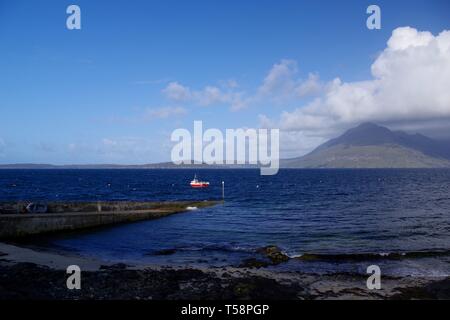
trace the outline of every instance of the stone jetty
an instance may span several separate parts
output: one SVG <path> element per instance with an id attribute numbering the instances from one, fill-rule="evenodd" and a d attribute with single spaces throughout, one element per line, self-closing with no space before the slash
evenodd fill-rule
<path id="1" fill-rule="evenodd" d="M 218 201 L 186 201 L 152 202 L 109 201 L 107 202 L 53 202 L 44 204 L 46 208 L 44 213 L 29 213 L 26 209 L 30 202 L 0 202 L 0 239 L 11 239 L 34 235 L 55 232 L 71 231 L 108 225 L 146 220 L 158 218 L 198 208 L 198 209 L 215 205 L 219 203 Z"/>

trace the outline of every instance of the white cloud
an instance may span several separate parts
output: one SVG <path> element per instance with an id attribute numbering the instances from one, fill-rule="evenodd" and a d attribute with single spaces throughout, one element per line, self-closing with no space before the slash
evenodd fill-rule
<path id="1" fill-rule="evenodd" d="M 291 111 L 283 111 L 278 120 L 272 120 L 265 117 L 260 117 L 262 126 L 269 124 L 287 131 L 298 132 L 306 135 L 327 137 L 345 128 L 365 121 L 386 122 L 397 122 L 414 121 L 425 122 L 445 118 L 450 118 L 450 31 L 444 31 L 435 36 L 428 32 L 421 32 L 409 27 L 402 27 L 394 30 L 385 48 L 371 66 L 372 78 L 366 81 L 356 82 L 344 82 L 338 78 L 325 85 L 323 94 L 304 106 Z M 309 80 L 303 84 L 304 92 L 311 88 L 315 91 L 315 76 L 310 76 Z M 278 74 L 283 74 L 277 79 L 286 79 L 289 72 L 279 67 Z M 271 77 L 272 80 L 278 77 Z"/>
<path id="2" fill-rule="evenodd" d="M 267 74 L 258 88 L 253 93 L 249 93 L 239 90 L 239 84 L 234 80 L 222 81 L 220 87 L 209 85 L 200 90 L 194 90 L 177 82 L 170 82 L 163 91 L 164 95 L 170 100 L 174 102 L 193 103 L 200 106 L 207 106 L 225 104 L 229 105 L 232 111 L 237 111 L 245 108 L 251 105 L 257 105 L 263 102 L 271 101 L 279 104 L 296 99 L 319 94 L 324 88 L 317 73 L 310 73 L 307 79 L 303 79 L 298 76 L 298 68 L 296 60 L 283 59 L 278 63 L 274 64 Z"/>
<path id="3" fill-rule="evenodd" d="M 262 85 L 258 88 L 258 93 L 263 96 L 272 95 L 277 93 L 282 95 L 289 94 L 294 90 L 295 85 L 294 76 L 298 72 L 297 61 L 284 59 L 279 63 L 273 65 L 271 69 L 264 79 Z"/>
<path id="4" fill-rule="evenodd" d="M 287 59 L 283 59 L 278 63 L 274 64 L 264 79 L 262 85 L 258 88 L 257 92 L 252 99 L 255 103 L 262 101 L 270 100 L 277 103 L 284 103 L 309 96 L 313 96 L 319 94 L 323 90 L 323 86 L 317 73 L 309 73 L 307 79 L 302 79 L 298 74 L 298 65 L 296 61 Z"/>
<path id="5" fill-rule="evenodd" d="M 223 94 L 219 88 L 211 86 L 206 86 L 202 91 L 198 91 L 194 93 L 194 96 L 200 105 L 207 106 L 217 103 L 223 103 L 227 98 L 227 96 Z"/>
<path id="6" fill-rule="evenodd" d="M 300 82 L 295 89 L 295 94 L 299 97 L 303 97 L 310 96 L 318 94 L 323 90 L 323 86 L 320 81 L 319 76 L 317 73 L 310 73 L 305 81 Z"/>
<path id="7" fill-rule="evenodd" d="M 188 112 L 185 108 L 181 107 L 164 107 L 160 108 L 146 109 L 144 116 L 145 120 L 151 120 L 156 118 L 163 119 L 169 118 L 175 116 L 180 116 L 184 115 Z"/>
<path id="8" fill-rule="evenodd" d="M 177 82 L 170 82 L 167 86 L 163 91 L 167 98 L 174 101 L 179 102 L 183 102 L 187 101 L 191 99 L 191 92 L 189 88 L 182 85 Z"/>
<path id="9" fill-rule="evenodd" d="M 200 106 L 209 106 L 217 104 L 226 104 L 230 105 L 231 109 L 235 111 L 243 108 L 246 106 L 246 102 L 243 96 L 243 93 L 235 90 L 238 86 L 235 81 L 225 83 L 225 88 L 221 88 L 209 85 L 200 90 L 192 90 L 188 87 L 180 84 L 177 82 L 172 82 L 162 91 L 168 99 L 175 102 L 193 103 Z"/>

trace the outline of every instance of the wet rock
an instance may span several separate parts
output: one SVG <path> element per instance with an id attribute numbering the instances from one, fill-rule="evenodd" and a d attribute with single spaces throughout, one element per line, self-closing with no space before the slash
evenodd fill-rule
<path id="1" fill-rule="evenodd" d="M 391 299 L 398 300 L 414 300 L 418 299 L 425 300 L 450 300 L 450 277 L 443 280 L 434 282 L 421 287 L 397 288 L 400 293 L 392 296 Z"/>
<path id="2" fill-rule="evenodd" d="M 432 283 L 425 287 L 425 290 L 429 292 L 435 299 L 441 299 L 450 300 L 450 277 L 446 279 L 438 282 Z"/>
<path id="3" fill-rule="evenodd" d="M 237 299 L 256 300 L 260 299 L 281 300 L 288 300 L 297 299 L 297 295 L 302 289 L 295 285 L 287 286 L 281 284 L 275 280 L 256 276 L 249 276 L 251 277 L 240 279 L 236 279 L 232 282 L 231 287 L 233 290 L 233 298 Z"/>
<path id="4" fill-rule="evenodd" d="M 244 259 L 238 267 L 241 268 L 263 268 L 269 266 L 270 264 L 269 262 L 260 260 L 255 258 L 247 258 L 249 259 Z"/>
<path id="5" fill-rule="evenodd" d="M 94 299 L 99 300 L 134 300 L 143 299 L 166 300 L 176 299 L 189 300 L 265 299 L 269 300 L 343 298 L 352 299 L 369 298 L 379 299 L 383 298 L 406 299 L 450 299 L 450 278 L 440 281 L 430 282 L 425 284 L 412 280 L 408 283 L 408 287 L 396 288 L 394 297 L 391 293 L 385 296 L 374 296 L 374 293 L 363 290 L 357 286 L 366 283 L 363 276 L 355 280 L 355 276 L 348 274 L 337 274 L 328 276 L 308 275 L 301 274 L 288 281 L 267 275 L 261 276 L 230 269 L 226 275 L 220 276 L 213 272 L 195 269 L 174 269 L 166 268 L 154 270 L 149 268 L 141 270 L 132 270 L 124 268 L 124 264 L 108 266 L 103 271 L 83 271 L 83 281 L 82 290 L 67 290 L 66 284 L 67 276 L 64 270 L 56 270 L 31 263 L 20 263 L 13 265 L 0 263 L 0 299 L 49 300 L 79 299 L 84 300 Z"/>
<path id="6" fill-rule="evenodd" d="M 18 264 L 14 266 L 0 265 L 0 299 L 80 299 L 84 300 L 121 299 L 130 300 L 147 299 L 164 300 L 181 299 L 185 300 L 224 299 L 249 299 L 256 298 L 276 299 L 285 298 L 294 300 L 299 290 L 297 287 L 283 285 L 274 280 L 256 276 L 220 277 L 215 274 L 193 269 L 181 269 L 173 270 L 169 269 L 153 270 L 149 269 L 137 270 L 124 269 L 125 265 L 104 266 L 103 270 L 99 272 L 87 271 L 83 273 L 83 289 L 72 291 L 66 289 L 66 275 L 64 271 L 46 268 L 33 264 Z"/>
<path id="7" fill-rule="evenodd" d="M 287 262 L 290 258 L 285 254 L 282 251 L 279 247 L 273 245 L 269 246 L 268 246 L 258 249 L 257 252 L 264 255 L 266 257 L 275 265 L 280 263 Z"/>

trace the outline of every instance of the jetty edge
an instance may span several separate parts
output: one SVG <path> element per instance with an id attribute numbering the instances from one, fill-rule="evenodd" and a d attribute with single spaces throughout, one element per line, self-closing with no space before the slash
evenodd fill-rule
<path id="1" fill-rule="evenodd" d="M 147 220 L 159 218 L 178 213 L 189 211 L 190 209 L 210 207 L 221 203 L 221 201 L 211 200 L 204 200 L 202 201 L 169 201 L 155 202 L 121 201 L 77 202 L 50 202 L 46 203 L 47 209 L 46 213 L 26 213 L 26 207 L 30 202 L 21 201 L 15 202 L 0 202 L 0 239 L 12 239 L 43 234 L 79 230 L 103 226 Z"/>

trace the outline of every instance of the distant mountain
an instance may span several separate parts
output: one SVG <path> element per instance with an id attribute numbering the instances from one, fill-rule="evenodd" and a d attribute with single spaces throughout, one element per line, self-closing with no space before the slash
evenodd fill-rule
<path id="1" fill-rule="evenodd" d="M 435 168 L 450 167 L 450 143 L 435 140 L 420 134 L 409 134 L 399 131 L 392 131 L 387 128 L 371 123 L 364 123 L 357 127 L 349 130 L 339 137 L 322 144 L 310 153 L 302 157 L 282 161 L 282 166 L 290 168 Z"/>
<path id="2" fill-rule="evenodd" d="M 0 165 L 0 169 L 92 169 L 99 169 L 106 168 L 104 169 L 115 168 L 122 168 L 128 166 L 109 164 L 75 165 L 60 165 L 44 164 L 22 163 L 15 164 L 6 164 Z"/>
<path id="3" fill-rule="evenodd" d="M 392 131 L 385 127 L 370 123 L 364 123 L 355 128 L 349 130 L 342 135 L 323 144 L 307 155 L 298 158 L 281 160 L 280 164 L 281 168 L 439 168 L 450 167 L 450 142 L 446 142 L 435 140 L 420 134 L 410 134 L 400 131 Z M 177 166 L 170 162 L 138 165 L 99 164 L 75 165 L 28 164 L 14 164 L 0 165 L 0 169 L 174 169 L 257 168 L 255 165 L 210 165 L 202 164 Z"/>
<path id="4" fill-rule="evenodd" d="M 0 164 L 0 169 L 51 169 L 56 168 L 56 166 L 48 164 L 37 164 L 27 163 L 23 163 L 21 164 Z"/>
<path id="5" fill-rule="evenodd" d="M 164 162 L 162 163 L 134 165 L 106 164 L 90 164 L 68 165 L 37 164 L 29 163 L 7 164 L 0 164 L 0 169 L 71 169 L 219 169 L 217 168 L 223 169 L 236 168 L 234 169 L 247 168 L 259 168 L 255 165 L 219 165 L 197 164 L 188 165 L 184 164 L 180 165 L 176 165 L 171 162 Z"/>

